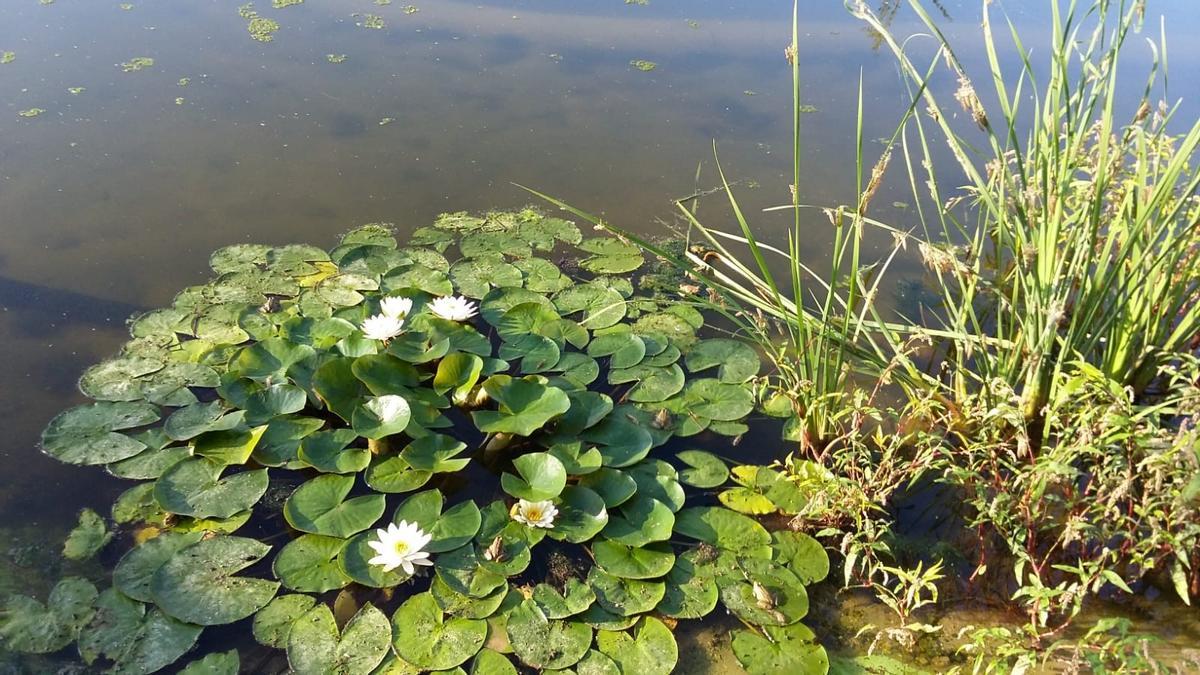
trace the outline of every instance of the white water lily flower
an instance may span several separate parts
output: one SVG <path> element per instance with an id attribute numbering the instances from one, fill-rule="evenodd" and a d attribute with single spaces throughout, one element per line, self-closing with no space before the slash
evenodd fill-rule
<path id="1" fill-rule="evenodd" d="M 380 307 L 381 313 L 385 316 L 396 318 L 405 318 L 411 311 L 414 302 L 410 298 L 398 297 L 393 296 L 381 299 Z"/>
<path id="2" fill-rule="evenodd" d="M 453 321 L 465 321 L 475 316 L 477 312 L 477 306 L 466 298 L 461 296 L 447 296 L 437 298 L 428 304 L 429 311 L 438 317 Z"/>
<path id="3" fill-rule="evenodd" d="M 398 395 L 383 395 L 369 400 L 363 405 L 382 423 L 386 425 L 409 413 L 410 407 L 406 399 Z"/>
<path id="4" fill-rule="evenodd" d="M 377 540 L 372 540 L 367 542 L 370 547 L 376 551 L 377 555 L 369 560 L 369 564 L 382 566 L 384 572 L 389 572 L 398 567 L 402 568 L 407 575 L 415 574 L 415 565 L 432 566 L 432 561 L 428 560 L 429 553 L 422 549 L 431 541 L 431 535 L 426 533 L 415 523 L 401 521 L 397 523 L 392 523 L 385 529 L 376 529 Z"/>
<path id="5" fill-rule="evenodd" d="M 553 522 L 559 511 L 550 500 L 533 502 L 521 499 L 511 509 L 510 514 L 513 519 L 528 526 L 549 529 L 553 528 Z"/>
<path id="6" fill-rule="evenodd" d="M 388 340 L 397 336 L 402 332 L 404 324 L 404 318 L 388 316 L 384 314 L 376 314 L 363 321 L 361 328 L 365 338 L 376 340 Z"/>

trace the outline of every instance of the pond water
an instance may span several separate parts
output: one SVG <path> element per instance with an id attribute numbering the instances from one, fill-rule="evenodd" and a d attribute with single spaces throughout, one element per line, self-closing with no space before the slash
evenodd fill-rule
<path id="1" fill-rule="evenodd" d="M 123 321 L 133 312 L 168 304 L 178 289 L 207 279 L 209 252 L 238 242 L 333 244 L 337 235 L 355 225 L 378 221 L 396 223 L 400 237 L 447 211 L 518 207 L 533 200 L 513 182 L 535 187 L 644 234 L 663 234 L 676 219 L 671 199 L 716 187 L 713 141 L 749 212 L 787 201 L 790 178 L 790 76 L 784 60 L 790 1 L 681 0 L 558 2 L 551 0 L 426 0 L 413 5 L 355 0 L 310 0 L 278 10 L 259 0 L 253 10 L 280 24 L 269 42 L 256 41 L 233 1 L 0 0 L 0 52 L 13 52 L 0 66 L 0 403 L 0 461 L 0 532 L 12 543 L 0 568 L 0 593 L 55 578 L 35 550 L 46 541 L 53 550 L 86 505 L 104 513 L 123 486 L 99 470 L 63 466 L 36 451 L 41 428 L 58 411 L 83 401 L 74 384 L 82 369 L 112 353 L 127 337 Z M 889 135 L 905 104 L 892 59 L 836 0 L 802 1 L 800 59 L 805 98 L 802 202 L 839 203 L 854 192 L 854 108 L 860 72 L 865 87 L 867 140 Z M 1200 26 L 1191 0 L 1150 0 L 1147 31 L 1156 35 L 1159 13 L 1168 16 L 1172 96 L 1183 97 L 1190 120 L 1200 85 L 1200 51 L 1189 39 Z M 969 65 L 979 69 L 979 1 L 944 0 L 942 25 Z M 1008 12 L 1029 46 L 1046 42 L 1045 1 L 1010 0 L 994 3 Z M 876 217 L 907 224 L 905 181 L 898 173 L 885 188 Z M 905 35 L 920 26 L 899 0 L 871 1 Z M 1139 44 L 1130 48 L 1130 101 L 1138 97 L 1150 51 Z M 829 233 L 822 217 L 813 220 L 805 261 L 820 265 Z M 754 215 L 765 240 L 781 243 L 787 215 Z M 719 194 L 700 209 L 710 225 L 731 226 Z M 893 268 L 898 278 L 921 278 L 916 261 L 902 260 Z M 916 286 L 903 286 L 890 301 L 902 305 Z M 1196 630 L 1194 614 L 1185 616 L 1181 630 Z M 871 163 L 883 146 L 867 143 Z"/>

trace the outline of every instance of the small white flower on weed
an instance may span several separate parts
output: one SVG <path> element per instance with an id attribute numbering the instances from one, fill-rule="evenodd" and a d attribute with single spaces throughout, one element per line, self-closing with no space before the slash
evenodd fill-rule
<path id="1" fill-rule="evenodd" d="M 428 559 L 429 553 L 422 549 L 431 541 L 431 535 L 427 534 L 415 523 L 401 521 L 397 523 L 392 523 L 385 529 L 376 529 L 377 540 L 371 540 L 366 543 L 376 551 L 377 555 L 369 560 L 369 564 L 381 566 L 384 572 L 389 572 L 399 567 L 407 574 L 411 575 L 415 573 L 415 565 L 430 566 L 434 563 Z"/>
<path id="2" fill-rule="evenodd" d="M 397 318 L 404 318 L 412 311 L 413 301 L 409 298 L 392 296 L 383 298 L 380 303 L 380 310 L 383 316 Z"/>
<path id="3" fill-rule="evenodd" d="M 363 321 L 361 328 L 364 336 L 369 339 L 386 341 L 397 336 L 403 331 L 404 319 L 383 314 L 378 314 L 370 317 Z"/>
<path id="4" fill-rule="evenodd" d="M 553 522 L 559 511 L 550 500 L 532 502 L 522 499 L 511 508 L 510 514 L 513 519 L 528 526 L 533 527 L 549 529 L 553 528 Z"/>
<path id="5" fill-rule="evenodd" d="M 429 311 L 437 317 L 453 321 L 465 321 L 475 316 L 477 312 L 477 306 L 466 298 L 461 296 L 447 296 L 437 298 L 428 304 Z"/>

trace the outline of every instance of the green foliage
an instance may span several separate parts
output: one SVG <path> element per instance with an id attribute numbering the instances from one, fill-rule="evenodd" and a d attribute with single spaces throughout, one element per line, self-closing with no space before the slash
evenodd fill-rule
<path id="1" fill-rule="evenodd" d="M 683 470 L 661 457 L 674 457 L 673 437 L 714 428 L 737 434 L 756 403 L 749 381 L 760 371 L 754 350 L 729 339 L 698 339 L 704 316 L 638 297 L 627 279 L 573 279 L 536 253 L 578 244 L 586 271 L 625 274 L 642 266 L 642 250 L 633 243 L 603 237 L 584 240 L 573 224 L 531 211 L 446 215 L 402 248 L 386 227 L 375 223 L 352 231 L 328 254 L 309 247 L 232 246 L 211 256 L 218 280 L 180 293 L 173 307 L 143 315 L 131 324 L 138 348 L 88 370 L 80 386 L 100 401 L 66 411 L 50 423 L 42 442 L 47 453 L 72 464 L 105 464 L 111 474 L 142 482 L 119 497 L 113 521 L 144 529 L 113 570 L 113 588 L 79 598 L 78 608 L 54 595 L 46 607 L 31 598 L 12 601 L 39 622 L 5 618 L 4 643 L 25 651 L 54 651 L 76 639 L 84 660 L 109 659 L 130 673 L 164 668 L 190 649 L 204 627 L 245 621 L 258 642 L 285 652 L 297 673 L 407 672 L 413 669 L 509 673 L 520 667 L 583 672 L 670 672 L 678 658 L 674 636 L 651 612 L 695 620 L 713 612 L 723 597 L 729 610 L 763 626 L 799 620 L 807 608 L 804 586 L 829 567 L 823 549 L 797 537 L 775 540 L 759 522 L 720 506 L 690 507 L 687 486 L 728 491 L 725 461 L 701 449 L 678 453 Z M 111 537 L 101 517 L 86 510 L 65 551 L 82 558 Z M 453 293 L 479 298 L 479 317 L 434 316 L 432 296 Z M 237 652 L 197 655 L 188 672 L 225 672 L 238 666 Z M 774 613 L 747 607 L 746 587 L 767 584 L 781 601 Z M 399 311 L 390 333 L 363 333 L 368 316 Z M 363 587 L 380 589 L 381 610 L 356 600 Z M 506 637 L 512 653 L 483 648 L 495 630 Z M 562 549 L 588 565 L 556 568 Z M 454 487 L 488 474 L 492 482 L 457 493 Z M 621 404 L 597 386 L 627 386 Z M 535 575 L 525 597 L 510 580 Z M 722 565 L 699 553 L 707 545 Z M 322 599 L 342 589 L 332 607 Z"/>

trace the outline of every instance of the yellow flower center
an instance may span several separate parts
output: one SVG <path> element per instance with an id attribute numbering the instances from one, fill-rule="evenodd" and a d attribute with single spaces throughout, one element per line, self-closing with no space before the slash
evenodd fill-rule
<path id="1" fill-rule="evenodd" d="M 406 555 L 410 548 L 409 543 L 405 541 L 395 541 L 393 547 L 394 545 L 394 552 L 398 555 Z"/>
<path id="2" fill-rule="evenodd" d="M 527 508 L 526 513 L 526 518 L 533 521 L 541 521 L 544 516 L 543 510 L 540 507 L 532 506 Z"/>

